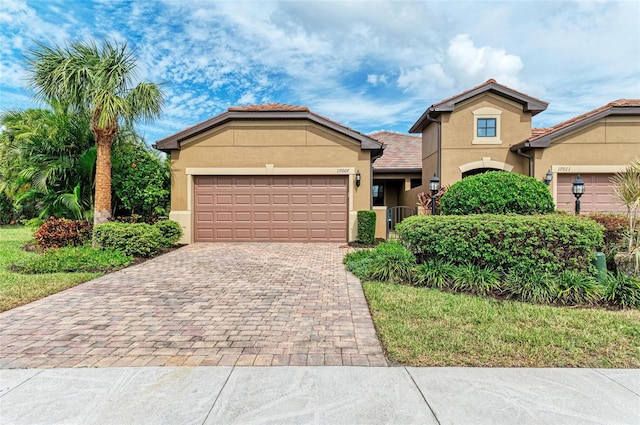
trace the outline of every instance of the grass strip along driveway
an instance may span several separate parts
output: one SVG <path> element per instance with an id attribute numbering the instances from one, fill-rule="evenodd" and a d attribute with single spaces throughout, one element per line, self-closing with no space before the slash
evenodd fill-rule
<path id="1" fill-rule="evenodd" d="M 41 274 L 22 274 L 13 272 L 9 269 L 10 265 L 21 259 L 39 254 L 23 251 L 22 246 L 31 239 L 32 230 L 22 226 L 1 226 L 0 231 L 0 311 L 5 311 L 61 291 L 102 275 L 104 273 L 63 273 Z"/>
<path id="2" fill-rule="evenodd" d="M 391 363 L 415 366 L 537 367 L 640 368 L 640 310 L 614 310 L 545 306 L 477 297 L 464 294 L 454 294 L 432 289 L 377 282 L 363 283 L 378 335 Z"/>

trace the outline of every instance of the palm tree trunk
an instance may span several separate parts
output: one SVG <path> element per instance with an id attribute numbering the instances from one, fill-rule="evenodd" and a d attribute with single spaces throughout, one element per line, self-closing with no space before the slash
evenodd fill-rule
<path id="1" fill-rule="evenodd" d="M 99 224 L 108 222 L 112 216 L 111 207 L 111 154 L 113 138 L 113 134 L 104 134 L 107 132 L 95 132 L 97 148 L 95 186 L 94 211 L 94 226 Z"/>

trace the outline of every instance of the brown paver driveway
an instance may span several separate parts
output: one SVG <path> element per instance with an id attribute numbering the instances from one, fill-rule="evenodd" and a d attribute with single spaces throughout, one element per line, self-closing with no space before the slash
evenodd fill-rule
<path id="1" fill-rule="evenodd" d="M 190 245 L 141 264 L 102 277 L 46 298 L 0 314 L 0 368 L 16 368 L 199 365 L 386 365 L 359 281 L 345 271 L 341 261 L 346 251 L 337 244 L 218 243 Z"/>

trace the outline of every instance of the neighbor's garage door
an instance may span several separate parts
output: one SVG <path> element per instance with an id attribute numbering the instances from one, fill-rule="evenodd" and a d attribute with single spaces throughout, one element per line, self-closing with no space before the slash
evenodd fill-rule
<path id="1" fill-rule="evenodd" d="M 347 176 L 196 176 L 195 181 L 195 241 L 326 241 L 345 242 L 347 238 Z"/>
<path id="2" fill-rule="evenodd" d="M 607 172 L 598 174 L 581 174 L 581 178 L 585 183 L 585 194 L 580 198 L 581 202 L 581 212 L 587 213 L 596 211 L 601 212 L 615 212 L 622 213 L 626 212 L 626 208 L 616 197 L 609 179 L 613 176 Z M 575 198 L 572 192 L 572 183 L 576 178 L 576 174 L 558 174 L 558 183 L 557 196 L 558 200 L 557 207 L 559 210 L 574 211 L 575 207 Z"/>

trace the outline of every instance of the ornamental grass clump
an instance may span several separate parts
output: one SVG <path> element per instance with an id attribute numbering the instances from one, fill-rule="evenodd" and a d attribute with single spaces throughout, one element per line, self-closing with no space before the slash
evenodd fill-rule
<path id="1" fill-rule="evenodd" d="M 352 272 L 361 279 L 374 280 L 385 282 L 408 283 L 411 281 L 413 269 L 416 265 L 416 260 L 414 255 L 401 244 L 397 242 L 385 242 L 378 245 L 373 249 L 363 249 L 347 254 L 344 260 L 347 270 Z"/>

